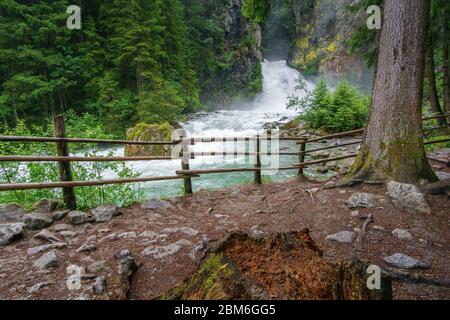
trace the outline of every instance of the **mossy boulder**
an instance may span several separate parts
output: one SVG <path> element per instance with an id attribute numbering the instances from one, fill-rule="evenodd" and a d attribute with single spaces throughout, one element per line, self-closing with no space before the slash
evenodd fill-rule
<path id="1" fill-rule="evenodd" d="M 244 299 L 259 300 L 264 299 L 299 300 L 351 300 L 392 299 L 392 287 L 390 278 L 385 272 L 381 273 L 381 289 L 368 290 L 367 281 L 371 275 L 368 270 L 370 264 L 354 258 L 348 260 L 333 262 L 324 258 L 320 249 L 314 244 L 307 229 L 298 232 L 282 233 L 263 238 L 256 238 L 243 233 L 234 233 L 222 239 L 219 243 L 209 250 L 200 263 L 198 269 L 182 283 L 160 298 L 175 300 L 237 300 Z"/>
<path id="2" fill-rule="evenodd" d="M 164 122 L 166 123 L 156 124 L 139 123 L 134 127 L 127 130 L 127 140 L 132 141 L 172 141 L 172 136 L 175 129 L 170 123 Z M 125 156 L 170 156 L 172 151 L 172 145 L 127 145 L 125 148 Z"/>

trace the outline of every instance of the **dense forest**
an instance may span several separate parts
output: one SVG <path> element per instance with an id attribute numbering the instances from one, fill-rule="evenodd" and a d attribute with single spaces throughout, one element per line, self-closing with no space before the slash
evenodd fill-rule
<path id="1" fill-rule="evenodd" d="M 71 110 L 77 114 L 89 113 L 100 119 L 110 133 L 131 124 L 137 120 L 147 122 L 173 121 L 185 113 L 202 109 L 208 102 L 221 94 L 228 96 L 242 94 L 250 96 L 261 89 L 261 77 L 258 60 L 250 58 L 250 62 L 255 64 L 249 71 L 240 72 L 239 62 L 243 56 L 253 54 L 257 45 L 250 36 L 256 26 L 242 18 L 242 22 L 249 30 L 237 30 L 237 35 L 225 30 L 223 11 L 230 1 L 220 0 L 171 0 L 139 1 L 118 0 L 110 1 L 70 1 L 66 0 L 24 1 L 5 0 L 0 2 L 0 117 L 2 126 L 10 126 L 23 118 L 31 123 L 45 125 L 50 116 Z M 66 27 L 67 7 L 73 3 L 82 7 L 82 30 L 70 30 Z"/>

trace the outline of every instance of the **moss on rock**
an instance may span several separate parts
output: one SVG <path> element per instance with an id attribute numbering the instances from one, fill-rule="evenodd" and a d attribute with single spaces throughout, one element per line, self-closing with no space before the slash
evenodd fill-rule
<path id="1" fill-rule="evenodd" d="M 132 141 L 171 141 L 173 133 L 175 129 L 173 126 L 166 122 L 159 124 L 155 124 L 139 123 L 134 127 L 127 130 L 127 140 Z M 172 151 L 172 146 L 168 145 L 152 145 L 148 146 L 136 145 L 127 145 L 125 148 L 125 156 L 170 156 Z"/>

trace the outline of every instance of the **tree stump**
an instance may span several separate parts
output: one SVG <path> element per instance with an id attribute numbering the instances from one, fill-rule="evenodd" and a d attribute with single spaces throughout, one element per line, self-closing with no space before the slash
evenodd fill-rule
<path id="1" fill-rule="evenodd" d="M 234 233 L 227 236 L 207 252 L 201 261 L 197 270 L 182 283 L 160 298 L 171 300 L 237 300 L 243 299 L 258 300 L 265 299 L 298 300 L 349 300 L 392 299 L 392 288 L 390 276 L 386 272 L 381 272 L 381 288 L 370 290 L 366 284 L 371 274 L 366 272 L 370 264 L 354 258 L 339 262 L 333 262 L 325 260 L 321 251 L 314 243 L 309 234 L 309 229 L 297 232 L 275 234 L 265 238 L 255 238 L 243 233 Z"/>

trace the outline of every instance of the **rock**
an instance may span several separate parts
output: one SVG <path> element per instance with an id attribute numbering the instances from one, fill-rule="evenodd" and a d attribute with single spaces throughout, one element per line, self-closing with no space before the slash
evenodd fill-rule
<path id="1" fill-rule="evenodd" d="M 71 211 L 68 215 L 69 220 L 71 224 L 78 225 L 84 224 L 85 223 L 90 222 L 91 218 L 87 213 L 80 211 Z"/>
<path id="2" fill-rule="evenodd" d="M 101 206 L 92 210 L 91 212 L 94 217 L 96 222 L 100 223 L 101 222 L 106 222 L 110 221 L 113 217 L 113 216 L 117 215 L 118 211 L 118 207 L 114 205 L 108 205 L 104 206 Z"/>
<path id="3" fill-rule="evenodd" d="M 355 233 L 350 231 L 343 231 L 335 234 L 329 235 L 326 238 L 327 241 L 336 241 L 342 243 L 352 243 Z"/>
<path id="4" fill-rule="evenodd" d="M 158 199 L 155 199 L 144 202 L 141 206 L 142 209 L 174 209 L 175 207 L 173 205 L 166 201 Z"/>
<path id="5" fill-rule="evenodd" d="M 61 205 L 61 202 L 59 201 L 48 199 L 40 199 L 35 206 L 34 212 L 41 213 L 50 213 L 54 211 L 57 207 Z"/>
<path id="6" fill-rule="evenodd" d="M 317 173 L 324 174 L 328 172 L 329 170 L 330 169 L 326 166 L 317 166 L 319 167 L 315 167 L 317 168 L 315 169 Z"/>
<path id="7" fill-rule="evenodd" d="M 51 229 L 52 230 L 56 232 L 66 231 L 71 229 L 71 226 L 67 224 L 55 224 L 57 225 L 53 225 Z"/>
<path id="8" fill-rule="evenodd" d="M 443 180 L 450 179 L 450 173 L 444 172 L 436 172 L 436 176 L 437 176 L 439 180 Z"/>
<path id="9" fill-rule="evenodd" d="M 95 242 L 97 241 L 97 237 L 96 235 L 92 235 L 88 237 L 87 237 L 85 241 L 88 242 Z"/>
<path id="10" fill-rule="evenodd" d="M 115 253 L 114 257 L 119 260 L 122 259 L 127 258 L 125 257 L 131 256 L 131 254 L 129 250 L 128 249 L 125 249 L 121 250 Z"/>
<path id="11" fill-rule="evenodd" d="M 355 218 L 359 217 L 359 211 L 356 210 L 351 212 L 351 216 Z"/>
<path id="12" fill-rule="evenodd" d="M 34 262 L 33 266 L 37 268 L 38 269 L 42 270 L 50 268 L 54 268 L 59 266 L 59 261 L 58 256 L 56 250 L 51 250 L 43 255 L 37 260 Z"/>
<path id="13" fill-rule="evenodd" d="M 67 214 L 71 212 L 71 210 L 66 209 L 64 210 L 57 210 L 50 213 L 49 215 L 53 221 L 59 221 L 63 219 L 67 216 Z"/>
<path id="14" fill-rule="evenodd" d="M 1 224 L 0 227 L 0 246 L 4 246 L 9 244 L 16 240 L 21 238 L 24 236 L 25 228 L 25 224 L 23 223 L 11 223 L 7 224 Z"/>
<path id="15" fill-rule="evenodd" d="M 86 270 L 87 270 L 88 273 L 97 274 L 99 274 L 111 272 L 111 269 L 108 261 L 106 260 L 100 260 L 102 261 L 97 261 L 89 265 Z"/>
<path id="16" fill-rule="evenodd" d="M 369 208 L 373 207 L 374 198 L 373 194 L 365 193 L 355 193 L 349 198 L 348 203 L 348 207 L 351 208 Z"/>
<path id="17" fill-rule="evenodd" d="M 184 239 L 182 239 L 166 246 L 152 246 L 147 248 L 143 250 L 141 254 L 144 256 L 152 255 L 154 259 L 161 259 L 168 256 L 172 255 L 178 252 L 183 246 L 188 246 L 193 244 L 189 241 Z"/>
<path id="18" fill-rule="evenodd" d="M 76 235 L 76 232 L 72 231 L 64 231 L 60 232 L 60 235 L 64 237 L 65 239 L 68 238 L 72 238 L 76 237 L 77 233 Z"/>
<path id="19" fill-rule="evenodd" d="M 23 216 L 22 220 L 26 225 L 28 229 L 33 230 L 39 230 L 47 227 L 51 225 L 52 224 L 52 220 L 48 217 L 41 213 L 31 213 Z"/>
<path id="20" fill-rule="evenodd" d="M 148 230 L 145 231 L 140 234 L 139 233 L 139 237 L 152 238 L 157 236 L 158 234 L 155 232 Z"/>
<path id="21" fill-rule="evenodd" d="M 130 239 L 135 238 L 137 237 L 136 232 L 124 232 L 126 233 L 122 233 L 118 235 L 118 238 L 126 239 Z"/>
<path id="22" fill-rule="evenodd" d="M 155 124 L 139 123 L 134 127 L 127 130 L 126 134 L 127 140 L 134 141 L 171 141 L 175 128 L 167 122 L 159 124 Z M 173 146 L 169 145 L 125 145 L 125 156 L 171 156 Z"/>
<path id="23" fill-rule="evenodd" d="M 162 230 L 161 229 L 161 233 L 166 233 L 164 234 L 171 233 L 176 233 L 178 232 L 187 234 L 193 236 L 195 236 L 199 234 L 199 231 L 191 228 L 190 227 L 182 226 L 184 227 L 176 228 L 166 228 Z"/>
<path id="24" fill-rule="evenodd" d="M 34 234 L 34 238 L 39 239 L 52 243 L 63 242 L 58 238 L 51 232 L 46 229 L 44 229 L 38 233 L 35 236 Z"/>
<path id="25" fill-rule="evenodd" d="M 399 253 L 396 253 L 392 255 L 384 258 L 384 261 L 399 268 L 411 270 L 414 269 L 427 269 L 430 267 L 429 264 L 419 260 L 403 254 Z"/>
<path id="26" fill-rule="evenodd" d="M 325 159 L 329 158 L 331 154 L 329 152 L 325 151 L 317 151 L 319 152 L 315 152 L 311 154 L 310 153 L 311 159 L 316 160 L 321 159 Z"/>
<path id="27" fill-rule="evenodd" d="M 106 287 L 106 277 L 104 276 L 100 276 L 96 278 L 95 277 L 95 282 L 93 286 L 93 290 L 94 294 L 98 295 L 102 295 L 105 293 Z"/>
<path id="28" fill-rule="evenodd" d="M 66 243 L 60 242 L 61 243 L 56 243 L 48 244 L 36 247 L 30 248 L 27 250 L 27 254 L 29 255 L 33 255 L 52 249 L 58 249 L 66 247 L 67 245 Z"/>
<path id="29" fill-rule="evenodd" d="M 373 228 L 373 230 L 382 231 L 386 231 L 386 230 L 383 226 L 375 225 L 371 228 Z"/>
<path id="30" fill-rule="evenodd" d="M 16 204 L 0 204 L 0 223 L 13 222 L 21 221 L 20 220 L 24 212 L 23 208 L 20 205 Z"/>
<path id="31" fill-rule="evenodd" d="M 118 240 L 118 235 L 115 233 L 111 233 L 113 234 L 110 234 L 102 238 L 101 238 L 99 242 L 108 241 L 113 241 Z"/>
<path id="32" fill-rule="evenodd" d="M 431 213 L 431 209 L 425 198 L 425 197 L 417 187 L 411 184 L 405 184 L 392 181 L 387 184 L 388 193 L 392 200 L 395 205 L 408 208 L 413 209 L 419 212 L 426 213 Z"/>
<path id="33" fill-rule="evenodd" d="M 27 289 L 28 293 L 31 294 L 37 293 L 42 289 L 46 287 L 51 283 L 49 282 L 40 282 Z"/>
<path id="34" fill-rule="evenodd" d="M 118 271 L 119 275 L 128 275 L 128 276 L 134 273 L 137 269 L 137 265 L 134 258 L 131 255 L 129 250 L 125 249 L 120 251 L 115 254 L 115 258 L 119 260 L 118 267 Z"/>
<path id="35" fill-rule="evenodd" d="M 96 250 L 97 248 L 95 244 L 89 243 L 85 243 L 76 250 L 77 253 L 84 252 L 91 252 Z"/>
<path id="36" fill-rule="evenodd" d="M 397 228 L 392 231 L 393 236 L 399 238 L 399 239 L 408 240 L 412 240 L 412 236 L 411 233 L 406 230 L 400 229 Z"/>
<path id="37" fill-rule="evenodd" d="M 329 181 L 325 183 L 324 186 L 327 187 L 331 187 L 335 185 L 335 182 L 333 181 Z"/>

